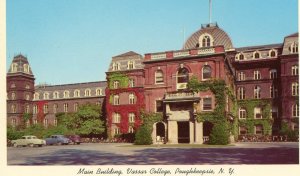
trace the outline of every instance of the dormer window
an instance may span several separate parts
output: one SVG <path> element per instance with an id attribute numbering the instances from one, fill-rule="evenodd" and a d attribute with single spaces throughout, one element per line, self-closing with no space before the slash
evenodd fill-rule
<path id="1" fill-rule="evenodd" d="M 291 53 L 298 53 L 298 43 L 294 42 L 294 44 L 293 42 L 289 48 L 290 52 Z"/>
<path id="2" fill-rule="evenodd" d="M 64 98 L 69 98 L 69 93 L 70 95 L 69 91 L 65 90 L 67 91 L 64 91 Z"/>
<path id="3" fill-rule="evenodd" d="M 23 67 L 25 73 L 29 73 L 29 69 L 30 69 L 28 64 L 24 64 Z"/>
<path id="4" fill-rule="evenodd" d="M 90 89 L 86 89 L 85 91 L 85 95 L 86 97 L 91 96 L 91 90 Z"/>
<path id="5" fill-rule="evenodd" d="M 96 95 L 98 96 L 102 95 L 102 90 L 103 89 L 99 88 L 97 89 L 96 90 Z"/>
<path id="6" fill-rule="evenodd" d="M 204 35 L 201 35 L 199 39 L 200 47 L 209 47 L 213 46 L 213 39 L 211 35 L 207 34 L 202 34 Z"/>
<path id="7" fill-rule="evenodd" d="M 256 52 L 254 52 L 253 56 L 256 60 L 257 59 L 261 57 L 259 52 L 257 50 Z"/>
<path id="8" fill-rule="evenodd" d="M 118 81 L 114 81 L 113 83 L 113 87 L 114 89 L 118 89 L 119 87 L 120 82 Z"/>
<path id="9" fill-rule="evenodd" d="M 240 53 L 236 55 L 236 60 L 244 60 L 244 54 L 242 53 Z"/>
<path id="10" fill-rule="evenodd" d="M 80 97 L 80 90 L 75 90 L 74 93 L 74 97 Z"/>
<path id="11" fill-rule="evenodd" d="M 116 62 L 113 63 L 113 69 L 112 67 L 113 71 L 121 70 L 120 69 L 120 63 Z"/>
<path id="12" fill-rule="evenodd" d="M 276 50 L 273 49 L 269 51 L 269 56 L 272 57 L 272 58 L 277 56 L 277 54 Z"/>
<path id="13" fill-rule="evenodd" d="M 59 92 L 55 91 L 53 94 L 53 99 L 58 99 L 59 97 Z"/>
<path id="14" fill-rule="evenodd" d="M 134 63 L 134 61 L 128 61 L 127 68 L 130 69 L 134 69 L 135 68 Z"/>
<path id="15" fill-rule="evenodd" d="M 17 72 L 18 68 L 18 64 L 17 63 L 13 63 L 11 66 L 11 72 Z"/>
<path id="16" fill-rule="evenodd" d="M 50 93 L 46 92 L 42 95 L 45 96 L 42 98 L 46 99 L 44 100 L 49 99 L 49 94 Z"/>

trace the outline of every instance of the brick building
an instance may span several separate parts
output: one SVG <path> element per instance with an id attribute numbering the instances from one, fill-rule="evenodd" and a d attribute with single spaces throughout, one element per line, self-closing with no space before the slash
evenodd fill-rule
<path id="1" fill-rule="evenodd" d="M 30 111 L 36 113 L 39 105 L 47 114 L 45 119 L 39 119 L 37 115 L 32 118 L 46 125 L 51 123 L 55 124 L 55 112 L 63 112 L 76 111 L 76 107 L 80 104 L 88 102 L 101 104 L 106 111 L 108 137 L 113 137 L 120 134 L 133 133 L 141 123 L 140 113 L 144 110 L 148 112 L 161 112 L 164 120 L 153 124 L 152 137 L 154 142 L 158 136 L 165 138 L 167 143 L 202 143 L 207 140 L 213 125 L 211 121 L 200 122 L 195 119 L 198 113 L 213 112 L 218 105 L 216 101 L 216 94 L 209 90 L 201 91 L 197 93 L 192 92 L 187 89 L 187 83 L 192 77 L 205 84 L 213 80 L 220 80 L 225 82 L 227 88 L 233 91 L 236 101 L 225 95 L 224 119 L 237 124 L 236 132 L 240 135 L 250 134 L 255 135 L 277 135 L 283 122 L 287 123 L 292 130 L 298 130 L 299 105 L 298 70 L 298 32 L 284 38 L 282 43 L 235 48 L 229 36 L 216 24 L 211 23 L 204 25 L 187 39 L 182 49 L 178 50 L 153 53 L 148 53 L 143 56 L 132 51 L 113 57 L 106 75 L 108 82 L 98 82 L 51 86 L 34 86 L 34 77 L 26 58 L 20 55 L 15 57 L 7 74 L 7 86 L 8 99 L 7 103 L 8 123 L 15 124 L 22 120 L 22 113 Z"/>

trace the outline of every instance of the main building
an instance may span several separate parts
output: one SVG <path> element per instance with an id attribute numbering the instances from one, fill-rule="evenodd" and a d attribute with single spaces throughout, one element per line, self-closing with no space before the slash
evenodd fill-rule
<path id="1" fill-rule="evenodd" d="M 134 133 L 142 123 L 141 112 L 160 112 L 163 119 L 153 124 L 152 137 L 154 141 L 159 137 L 164 138 L 167 143 L 202 143 L 209 140 L 209 136 L 214 124 L 214 119 L 205 118 L 218 108 L 223 114 L 224 119 L 232 124 L 239 135 L 273 135 L 278 134 L 283 123 L 287 123 L 292 130 L 298 130 L 299 105 L 298 100 L 298 33 L 293 34 L 285 37 L 282 43 L 235 48 L 229 36 L 216 23 L 204 24 L 187 39 L 182 49 L 178 50 L 153 53 L 148 53 L 143 56 L 132 51 L 113 57 L 107 72 L 107 81 L 50 86 L 46 85 L 34 86 L 34 77 L 26 57 L 19 55 L 14 58 L 7 74 L 7 123 L 15 126 L 21 123 L 24 113 L 32 113 L 34 118 L 26 124 L 42 123 L 46 126 L 50 124 L 57 125 L 55 114 L 59 112 L 75 112 L 80 104 L 88 103 L 97 103 L 104 108 L 107 121 L 108 136 L 112 138 L 116 135 L 127 133 Z M 220 93 L 211 89 L 205 89 L 195 92 L 189 90 L 187 85 L 190 80 L 197 80 L 203 85 L 218 81 L 225 84 L 226 91 L 221 98 L 224 100 L 224 106 L 220 106 Z M 202 120 L 198 119 L 199 114 L 203 115 Z M 47 115 L 38 116 L 42 112 Z"/>

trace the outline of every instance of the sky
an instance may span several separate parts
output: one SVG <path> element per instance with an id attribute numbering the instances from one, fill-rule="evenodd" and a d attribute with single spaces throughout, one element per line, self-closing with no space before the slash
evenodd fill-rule
<path id="1" fill-rule="evenodd" d="M 6 62 L 7 72 L 14 56 L 21 53 L 27 57 L 36 79 L 35 84 L 45 83 L 53 85 L 97 81 L 104 81 L 110 62 L 112 57 L 129 51 L 133 51 L 141 54 L 181 49 L 185 40 L 200 28 L 202 24 L 209 23 L 209 0 L 7 0 L 6 5 Z M 285 0 L 212 0 L 212 22 L 216 22 L 230 37 L 235 47 L 240 47 L 278 43 L 283 42 L 284 37 L 298 31 L 298 0 Z"/>

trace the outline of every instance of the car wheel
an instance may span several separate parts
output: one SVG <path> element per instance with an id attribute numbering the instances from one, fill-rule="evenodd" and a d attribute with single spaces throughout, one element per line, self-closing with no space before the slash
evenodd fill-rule
<path id="1" fill-rule="evenodd" d="M 13 147 L 18 147 L 17 143 L 13 143 Z"/>
<path id="2" fill-rule="evenodd" d="M 34 145 L 35 144 L 31 143 L 27 145 L 30 147 L 34 147 Z"/>
<path id="3" fill-rule="evenodd" d="M 60 142 L 58 142 L 57 145 L 62 145 L 62 143 Z"/>
<path id="4" fill-rule="evenodd" d="M 80 145 L 80 142 L 77 142 L 77 145 Z"/>

